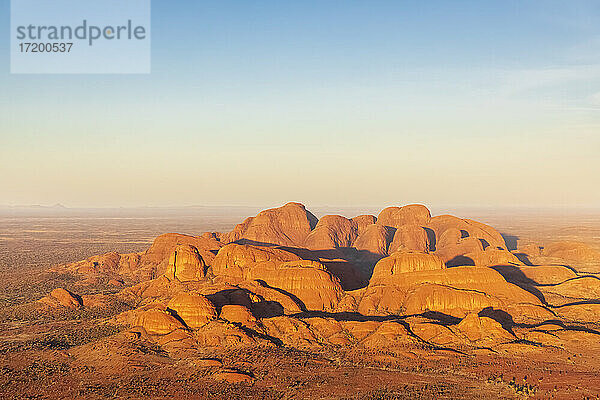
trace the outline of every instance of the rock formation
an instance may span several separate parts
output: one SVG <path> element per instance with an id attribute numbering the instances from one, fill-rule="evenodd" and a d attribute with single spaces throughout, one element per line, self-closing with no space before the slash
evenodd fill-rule
<path id="1" fill-rule="evenodd" d="M 501 234 L 486 224 L 449 215 L 434 216 L 422 205 L 385 208 L 378 216 L 362 215 L 351 219 L 338 215 L 326 215 L 319 220 L 300 203 L 289 203 L 281 207 L 267 210 L 247 219 L 228 233 L 206 233 L 199 236 L 168 234 L 159 236 L 146 252 L 129 254 L 108 253 L 54 269 L 105 282 L 113 288 L 123 286 L 115 299 L 134 306 L 114 317 L 115 322 L 131 327 L 130 334 L 142 335 L 170 351 L 185 351 L 191 347 L 291 346 L 300 349 L 318 349 L 329 346 L 379 352 L 398 352 L 435 345 L 456 349 L 504 349 L 527 345 L 560 347 L 570 343 L 569 335 L 588 338 L 585 328 L 575 324 L 597 322 L 600 317 L 600 283 L 596 276 L 583 274 L 568 264 L 568 259 L 592 263 L 598 260 L 595 250 L 584 244 L 560 243 L 544 246 L 530 245 L 531 259 L 550 261 L 536 265 L 525 265 L 514 251 L 509 250 Z M 37 303 L 57 308 L 88 309 L 99 299 L 77 296 L 63 289 L 57 289 Z M 253 383 L 253 377 L 228 370 L 212 376 L 220 381 Z"/>
<path id="2" fill-rule="evenodd" d="M 240 324 L 251 329 L 257 329 L 257 320 L 248 308 L 242 305 L 229 304 L 222 307 L 220 312 L 219 317 L 230 322 Z"/>
<path id="3" fill-rule="evenodd" d="M 350 247 L 358 235 L 358 226 L 356 222 L 339 215 L 326 215 L 320 219 L 315 228 L 307 237 L 303 247 L 314 250 L 323 249 L 328 249 L 342 247 Z"/>
<path id="4" fill-rule="evenodd" d="M 135 325 L 143 327 L 148 334 L 154 334 L 163 335 L 174 331 L 177 329 L 184 328 L 183 324 L 167 311 L 156 308 L 140 312 L 135 322 Z"/>
<path id="5" fill-rule="evenodd" d="M 51 307 L 57 307 L 61 306 L 70 309 L 75 309 L 80 308 L 83 304 L 82 299 L 78 296 L 62 288 L 57 288 L 52 291 L 49 296 L 39 299 L 41 303 Z"/>
<path id="6" fill-rule="evenodd" d="M 174 296 L 168 303 L 168 309 L 170 310 L 184 322 L 187 327 L 194 329 L 200 328 L 217 317 L 215 306 L 204 296 L 190 293 L 181 293 Z"/>
<path id="7" fill-rule="evenodd" d="M 465 337 L 470 342 L 479 346 L 488 346 L 504 342 L 510 342 L 516 340 L 515 336 L 503 328 L 502 325 L 493 319 L 488 317 L 482 317 L 475 314 L 468 314 L 456 327 L 455 331 L 461 336 Z"/>
<path id="8" fill-rule="evenodd" d="M 260 245 L 269 244 L 301 247 L 304 243 L 306 238 L 315 227 L 317 223 L 317 218 L 311 213 L 305 209 L 304 205 L 297 203 L 288 203 L 281 207 L 263 211 L 256 216 L 248 218 L 242 223 L 236 226 L 233 231 L 223 237 L 222 242 L 230 243 L 233 242 L 241 242 Z"/>
<path id="9" fill-rule="evenodd" d="M 376 223 L 377 219 L 375 216 L 371 215 L 361 215 L 351 218 L 351 220 L 356 224 L 357 230 L 357 234 L 360 235 L 364 230 L 368 226 Z"/>
<path id="10" fill-rule="evenodd" d="M 389 245 L 394 235 L 393 228 L 374 224 L 372 224 L 365 227 L 362 232 L 357 238 L 353 244 L 354 247 L 358 250 L 378 255 L 387 255 Z"/>
<path id="11" fill-rule="evenodd" d="M 430 248 L 429 238 L 425 229 L 418 225 L 405 225 L 396 229 L 392 242 L 390 245 L 388 250 L 390 254 L 398 250 L 411 250 L 421 252 L 429 252 Z"/>
<path id="12" fill-rule="evenodd" d="M 401 207 L 388 207 L 381 211 L 377 218 L 377 223 L 381 225 L 397 228 L 408 225 L 412 225 L 423 226 L 427 225 L 431 217 L 430 211 L 424 205 L 408 205 Z"/>
<path id="13" fill-rule="evenodd" d="M 205 276 L 205 270 L 206 266 L 196 247 L 189 245 L 177 245 L 169 257 L 167 270 L 164 275 L 171 280 L 177 279 L 182 282 L 200 280 Z"/>
<path id="14" fill-rule="evenodd" d="M 263 282 L 266 286 L 276 288 L 297 298 L 301 308 L 320 310 L 333 310 L 341 297 L 342 289 L 337 279 L 318 261 L 303 260 L 292 253 L 280 249 L 262 248 L 254 246 L 230 244 L 221 249 L 214 260 L 213 273 L 218 276 L 227 278 L 237 282 L 257 280 Z"/>
<path id="15" fill-rule="evenodd" d="M 420 271 L 441 270 L 447 268 L 440 258 L 435 255 L 413 251 L 398 251 L 380 260 L 375 266 L 373 274 L 370 282 L 373 284 L 391 284 L 397 280 L 402 280 L 401 274 Z"/>

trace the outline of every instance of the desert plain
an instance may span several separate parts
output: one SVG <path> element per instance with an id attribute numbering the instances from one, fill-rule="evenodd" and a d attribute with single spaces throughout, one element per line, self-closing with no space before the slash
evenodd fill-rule
<path id="1" fill-rule="evenodd" d="M 600 210 L 475 209 L 430 210 L 422 205 L 401 205 L 377 209 L 312 209 L 295 202 L 266 210 L 239 207 L 135 210 L 3 209 L 0 213 L 0 399 L 36 398 L 331 399 L 495 399 L 500 398 L 577 399 L 600 397 Z"/>

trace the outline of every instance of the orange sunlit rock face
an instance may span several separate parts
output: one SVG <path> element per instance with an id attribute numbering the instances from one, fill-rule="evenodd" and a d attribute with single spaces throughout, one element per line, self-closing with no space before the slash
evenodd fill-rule
<path id="1" fill-rule="evenodd" d="M 170 233 L 157 237 L 146 252 L 120 254 L 112 252 L 52 268 L 53 273 L 67 274 L 78 280 L 77 291 L 56 288 L 30 306 L 46 315 L 106 315 L 104 322 L 121 326 L 123 331 L 73 350 L 74 362 L 94 365 L 100 370 L 107 369 L 105 354 L 115 354 L 114 361 L 126 371 L 141 359 L 151 363 L 177 359 L 186 368 L 201 368 L 207 379 L 217 384 L 260 385 L 263 375 L 253 369 L 228 366 L 225 360 L 209 358 L 212 353 L 220 355 L 265 349 L 267 360 L 275 349 L 311 352 L 332 352 L 364 364 L 404 365 L 435 360 L 451 360 L 460 355 L 536 359 L 597 350 L 597 325 L 600 320 L 600 283 L 594 273 L 582 273 L 569 265 L 570 259 L 584 264 L 589 271 L 598 259 L 597 250 L 581 242 L 556 242 L 546 245 L 532 243 L 510 250 L 502 234 L 486 224 L 449 215 L 433 216 L 424 205 L 385 208 L 377 217 L 365 214 L 350 219 L 340 215 L 326 215 L 319 220 L 300 203 L 289 203 L 281 207 L 266 210 L 223 233 L 209 232 L 195 236 Z M 163 359 L 151 358 L 135 349 L 155 347 Z"/>

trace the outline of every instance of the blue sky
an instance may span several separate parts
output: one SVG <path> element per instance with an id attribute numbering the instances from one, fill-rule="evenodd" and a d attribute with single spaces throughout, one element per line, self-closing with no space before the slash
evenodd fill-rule
<path id="1" fill-rule="evenodd" d="M 111 206 L 217 204 L 271 205 L 292 199 L 315 205 L 375 205 L 415 202 L 437 205 L 514 205 L 575 207 L 599 205 L 600 135 L 600 3 L 592 1 L 297 1 L 152 2 L 152 73 L 148 75 L 9 75 L 9 1 L 2 0 L 0 11 L 0 165 L 2 188 L 0 204 L 61 203 L 74 206 Z"/>

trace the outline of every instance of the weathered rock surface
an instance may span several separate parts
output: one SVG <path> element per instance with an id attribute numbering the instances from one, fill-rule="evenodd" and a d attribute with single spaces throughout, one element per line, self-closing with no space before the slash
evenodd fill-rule
<path id="1" fill-rule="evenodd" d="M 486 308 L 491 307 L 499 308 L 503 306 L 503 302 L 493 296 L 474 290 L 459 289 L 437 284 L 424 284 L 416 287 L 408 292 L 402 306 L 407 314 L 420 314 L 426 312 L 438 312 L 447 315 L 458 317 L 464 316 L 470 312 L 477 312 Z"/>
<path id="2" fill-rule="evenodd" d="M 549 303 L 555 305 L 561 305 L 575 302 L 585 300 L 597 301 L 600 297 L 600 279 L 594 276 L 584 276 L 570 279 L 558 284 L 546 286 L 539 286 L 538 288 L 544 295 Z"/>
<path id="3" fill-rule="evenodd" d="M 393 228 L 377 224 L 373 224 L 365 227 L 362 233 L 358 236 L 353 245 L 357 250 L 366 252 L 377 255 L 387 255 L 389 245 L 393 238 L 394 234 Z"/>
<path id="4" fill-rule="evenodd" d="M 180 293 L 173 297 L 168 304 L 168 308 L 174 312 L 185 324 L 188 327 L 192 329 L 196 329 L 201 327 L 217 317 L 215 306 L 204 296 L 190 293 Z"/>
<path id="5" fill-rule="evenodd" d="M 466 338 L 469 342 L 478 346 L 486 346 L 495 345 L 502 343 L 510 342 L 516 340 L 515 336 L 504 329 L 500 323 L 491 318 L 479 316 L 475 314 L 469 314 L 456 326 L 455 333 Z"/>
<path id="6" fill-rule="evenodd" d="M 398 251 L 380 260 L 375 266 L 373 274 L 370 280 L 371 284 L 394 284 L 398 280 L 402 280 L 402 274 L 413 272 L 422 271 L 441 270 L 447 268 L 440 258 L 433 254 L 422 253 L 414 251 Z"/>
<path id="7" fill-rule="evenodd" d="M 234 323 L 238 323 L 251 329 L 256 329 L 257 325 L 257 319 L 251 312 L 248 308 L 242 305 L 224 305 L 221 309 L 219 316 L 220 318 L 228 321 Z"/>
<path id="8" fill-rule="evenodd" d="M 321 262 L 309 260 L 303 260 L 292 253 L 278 249 L 264 249 L 253 246 L 232 244 L 224 247 L 215 258 L 213 269 L 215 275 L 238 281 L 256 280 L 263 282 L 266 286 L 278 289 L 297 298 L 301 308 L 313 310 L 333 310 L 342 295 L 343 291 L 339 282 L 326 268 Z"/>
<path id="9" fill-rule="evenodd" d="M 250 244 L 271 244 L 289 246 L 302 246 L 313 228 L 316 226 L 318 220 L 313 214 L 306 210 L 302 204 L 298 203 L 288 203 L 284 206 L 263 211 L 256 216 L 248 218 L 242 223 L 236 226 L 233 231 L 223 237 L 222 242 L 226 243 L 240 241 Z"/>
<path id="10" fill-rule="evenodd" d="M 498 271 L 510 282 L 518 282 L 526 284 L 541 285 L 555 285 L 577 277 L 578 276 L 572 269 L 558 265 L 520 266 L 500 266 L 493 268 Z"/>
<path id="11" fill-rule="evenodd" d="M 339 215 L 326 215 L 319 220 L 316 226 L 307 237 L 303 247 L 314 250 L 335 248 L 342 247 L 350 247 L 358 235 L 358 226 L 356 222 Z"/>
<path id="12" fill-rule="evenodd" d="M 169 257 L 167 270 L 164 275 L 171 280 L 177 279 L 182 282 L 195 281 L 204 278 L 206 266 L 196 247 L 189 245 L 177 245 Z"/>
<path id="13" fill-rule="evenodd" d="M 472 265 L 488 267 L 506 265 L 512 265 L 516 266 L 523 265 L 521 261 L 513 254 L 509 251 L 488 246 L 485 250 L 468 253 L 464 255 L 465 259 L 472 260 L 472 264 L 464 264 L 467 265 Z"/>
<path id="14" fill-rule="evenodd" d="M 113 252 L 91 257 L 85 260 L 58 267 L 56 271 L 68 271 L 95 278 L 101 277 L 108 281 L 118 282 L 125 280 L 129 282 L 136 283 L 155 278 L 164 274 L 170 265 L 169 258 L 178 246 L 188 245 L 194 248 L 202 260 L 210 263 L 219 249 L 222 245 L 213 234 L 198 236 L 192 236 L 173 233 L 159 235 L 146 252 L 140 253 L 121 254 Z"/>
<path id="15" fill-rule="evenodd" d="M 578 340 L 589 340 L 600 315 L 600 278 L 565 265 L 569 259 L 593 264 L 597 258 L 596 251 L 586 244 L 565 242 L 528 248 L 529 261 L 521 257 L 525 249 L 509 252 L 503 237 L 492 227 L 476 221 L 445 215 L 432 217 L 428 209 L 420 205 L 385 208 L 378 216 L 362 215 L 351 219 L 338 215 L 327 215 L 318 220 L 299 203 L 289 203 L 281 207 L 266 210 L 238 225 L 229 234 L 206 233 L 200 236 L 169 234 L 159 236 L 146 252 L 127 254 L 109 253 L 55 269 L 83 275 L 86 281 L 106 284 L 112 290 L 124 288 L 114 297 L 133 308 L 111 317 L 113 322 L 129 325 L 133 341 L 149 341 L 180 357 L 191 349 L 221 347 L 289 346 L 301 349 L 316 350 L 331 346 L 390 354 L 411 354 L 407 349 L 441 346 L 453 349 L 505 349 L 528 345 L 525 341 L 562 350 Z M 63 289 L 57 289 L 38 302 L 58 310 L 101 307 L 111 298 L 103 294 L 78 296 Z M 253 383 L 254 377 L 238 371 L 224 370 L 220 362 L 209 363 L 204 367 L 221 369 L 213 378 L 224 382 Z M 530 260 L 548 260 L 536 267 Z"/>
<path id="16" fill-rule="evenodd" d="M 165 273 L 167 266 L 167 262 L 169 258 L 178 245 L 189 245 L 195 247 L 204 261 L 210 265 L 215 255 L 222 245 L 213 235 L 207 234 L 199 236 L 194 236 L 172 233 L 158 236 L 150 248 L 141 256 L 140 265 L 148 269 L 153 269 L 156 277 L 157 276 Z"/>
<path id="17" fill-rule="evenodd" d="M 61 269 L 87 276 L 97 276 L 104 275 L 111 279 L 119 279 L 123 277 L 131 279 L 146 279 L 147 275 L 138 269 L 142 255 L 137 253 L 125 254 L 119 254 L 115 252 L 111 252 L 105 254 L 91 257 L 85 260 L 65 265 Z"/>
<path id="18" fill-rule="evenodd" d="M 401 314 L 407 312 L 410 308 L 410 314 L 415 314 L 427 311 L 435 311 L 462 317 L 468 312 L 477 312 L 487 307 L 498 307 L 516 303 L 521 303 L 539 305 L 541 301 L 535 295 L 513 284 L 507 282 L 501 274 L 490 268 L 476 267 L 456 267 L 445 269 L 436 269 L 390 274 L 386 280 L 384 273 L 379 275 L 369 283 L 363 294 L 359 304 L 359 312 L 369 315 L 375 315 L 379 313 L 394 314 Z M 444 265 L 434 259 L 428 264 L 424 264 L 429 268 Z M 387 273 L 388 269 L 381 269 Z"/>
<path id="19" fill-rule="evenodd" d="M 420 252 L 429 252 L 430 246 L 429 238 L 426 231 L 423 227 L 416 225 L 405 225 L 396 229 L 392 242 L 389 247 L 388 251 L 390 254 L 399 250 L 408 250 Z"/>
<path id="20" fill-rule="evenodd" d="M 357 232 L 359 236 L 365 229 L 368 226 L 376 223 L 377 219 L 374 215 L 361 215 L 351 218 L 351 220 L 355 223 L 357 227 Z"/>
<path id="21" fill-rule="evenodd" d="M 470 254 L 476 254 L 485 250 L 480 240 L 474 237 L 466 237 L 460 239 L 455 243 L 443 245 L 437 245 L 435 253 L 437 255 L 450 267 L 454 266 L 471 265 L 475 265 L 475 260 L 465 255 Z"/>
<path id="22" fill-rule="evenodd" d="M 242 245 L 233 243 L 225 246 L 219 251 L 212 264 L 212 272 L 218 276 L 222 275 L 239 277 L 243 277 L 248 270 L 258 267 L 266 263 L 276 264 L 281 262 L 298 261 L 302 259 L 294 253 L 282 249 L 270 247 L 263 247 L 248 245 Z"/>
<path id="23" fill-rule="evenodd" d="M 465 238 L 470 237 L 478 239 L 481 243 L 484 249 L 490 246 L 498 247 L 506 249 L 506 244 L 502 235 L 493 228 L 485 224 L 468 219 L 463 219 L 449 215 L 433 216 L 426 225 L 435 232 L 436 238 L 440 238 L 439 244 L 436 241 L 436 248 L 441 249 L 447 244 L 452 244 L 453 239 L 457 239 L 458 233 L 460 233 L 460 238 Z M 451 230 L 445 237 L 443 235 L 447 230 Z"/>
<path id="24" fill-rule="evenodd" d="M 134 325 L 143 327 L 148 334 L 155 334 L 162 335 L 167 334 L 181 328 L 184 328 L 183 324 L 168 312 L 160 309 L 152 309 L 141 312 L 138 316 Z"/>
<path id="25" fill-rule="evenodd" d="M 377 218 L 377 224 L 397 228 L 408 225 L 426 226 L 430 220 L 431 216 L 430 212 L 424 205 L 409 205 L 401 207 L 388 207 L 381 211 Z"/>
<path id="26" fill-rule="evenodd" d="M 39 299 L 41 303 L 51 307 L 56 307 L 60 306 L 65 307 L 69 309 L 76 309 L 82 307 L 83 303 L 80 297 L 62 288 L 57 288 L 52 291 L 49 296 Z"/>

